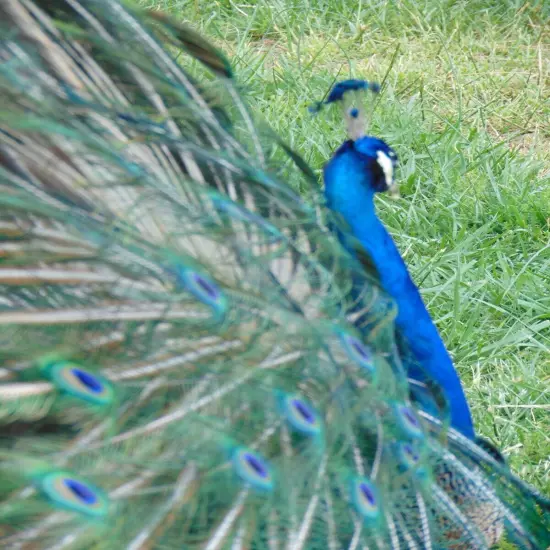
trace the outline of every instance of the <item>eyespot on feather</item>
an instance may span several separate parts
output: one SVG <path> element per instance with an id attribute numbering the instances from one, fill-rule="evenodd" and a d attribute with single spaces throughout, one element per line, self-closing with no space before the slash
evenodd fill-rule
<path id="1" fill-rule="evenodd" d="M 212 308 L 217 314 L 221 314 L 225 311 L 227 304 L 226 298 L 217 284 L 207 276 L 203 274 L 186 267 L 181 266 L 177 271 L 177 276 L 182 285 L 194 296 L 199 300 Z"/>
<path id="2" fill-rule="evenodd" d="M 270 467 L 261 455 L 249 449 L 243 447 L 239 447 L 234 451 L 232 459 L 234 469 L 239 478 L 253 486 L 254 488 L 266 491 L 272 491 L 274 484 L 273 474 Z"/>
<path id="3" fill-rule="evenodd" d="M 393 406 L 393 410 L 397 424 L 404 436 L 414 439 L 424 439 L 424 431 L 416 413 L 410 406 L 402 403 L 398 403 Z"/>
<path id="4" fill-rule="evenodd" d="M 421 458 L 420 453 L 416 446 L 410 442 L 397 442 L 395 445 L 395 452 L 398 462 L 399 468 L 402 472 L 406 472 L 416 468 L 420 463 Z"/>
<path id="5" fill-rule="evenodd" d="M 66 472 L 54 472 L 46 475 L 40 479 L 38 487 L 53 505 L 85 515 L 95 518 L 100 518 L 106 516 L 108 512 L 109 504 L 107 497 L 99 489 L 80 478 Z"/>
<path id="6" fill-rule="evenodd" d="M 376 487 L 371 481 L 364 477 L 357 477 L 352 480 L 350 485 L 351 501 L 355 509 L 365 522 L 372 523 L 379 521 L 381 517 L 381 502 L 379 493 Z"/>
<path id="7" fill-rule="evenodd" d="M 373 378 L 376 374 L 376 367 L 373 360 L 373 355 L 370 349 L 366 346 L 356 337 L 346 332 L 341 332 L 340 337 L 344 347 L 350 359 L 367 371 Z"/>
<path id="8" fill-rule="evenodd" d="M 303 399 L 297 395 L 284 394 L 280 400 L 281 409 L 287 420 L 294 429 L 307 435 L 318 435 L 322 429 L 322 422 L 317 412 Z"/>
<path id="9" fill-rule="evenodd" d="M 106 406 L 113 402 L 115 395 L 114 388 L 110 381 L 86 369 L 75 363 L 64 360 L 57 360 L 47 364 L 43 371 L 46 376 L 61 390 L 75 397 L 96 405 Z"/>

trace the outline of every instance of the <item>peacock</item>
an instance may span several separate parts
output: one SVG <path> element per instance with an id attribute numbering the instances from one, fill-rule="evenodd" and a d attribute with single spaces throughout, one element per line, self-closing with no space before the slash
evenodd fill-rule
<path id="1" fill-rule="evenodd" d="M 363 111 L 348 104 L 367 84 L 343 82 L 332 90 L 343 103 L 351 136 L 325 166 L 325 196 L 301 197 L 285 181 L 315 182 L 315 174 L 295 151 L 254 117 L 225 57 L 193 30 L 161 15 L 111 0 L 4 0 L 0 5 L 1 44 L 0 211 L 0 544 L 7 549 L 325 549 L 485 549 L 501 543 L 527 549 L 545 549 L 550 543 L 550 502 L 515 476 L 502 459 L 476 440 L 451 364 L 442 377 L 429 361 L 430 349 L 420 356 L 406 324 L 407 299 L 390 282 L 381 253 L 395 250 L 388 241 L 372 245 L 339 200 L 343 184 L 358 193 L 360 181 L 370 184 L 365 202 L 377 191 L 393 190 L 397 157 L 383 141 L 362 134 Z M 363 155 L 362 174 L 355 173 L 354 149 Z"/>
<path id="2" fill-rule="evenodd" d="M 381 286 L 395 300 L 397 307 L 395 323 L 401 337 L 406 342 L 411 358 L 405 360 L 406 352 L 401 353 L 407 365 L 407 373 L 413 384 L 425 385 L 434 381 L 443 394 L 443 402 L 449 406 L 450 424 L 469 438 L 475 438 L 473 424 L 468 404 L 457 373 L 450 357 L 394 242 L 374 211 L 374 194 L 388 191 L 394 196 L 399 194 L 393 176 L 397 163 L 397 153 L 380 139 L 365 135 L 365 113 L 360 101 L 362 92 L 370 89 L 377 94 L 379 87 L 362 80 L 347 80 L 337 84 L 323 103 L 319 103 L 312 108 L 317 111 L 324 105 L 341 101 L 350 137 L 334 154 L 324 169 L 326 205 L 344 219 L 348 226 L 348 231 L 339 235 L 344 244 L 349 243 L 351 234 L 353 241 L 359 241 L 359 248 L 368 254 L 379 276 Z M 351 244 L 352 254 L 356 246 Z M 412 387 L 418 393 L 419 387 Z M 420 403 L 425 400 L 420 395 Z"/>

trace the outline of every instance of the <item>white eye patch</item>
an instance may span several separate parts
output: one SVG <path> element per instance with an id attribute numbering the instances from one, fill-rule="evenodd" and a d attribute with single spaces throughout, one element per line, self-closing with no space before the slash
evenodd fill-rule
<path id="1" fill-rule="evenodd" d="M 391 187 L 393 183 L 393 162 L 391 158 L 387 154 L 382 151 L 377 151 L 377 161 L 383 172 L 385 177 L 386 185 L 389 187 Z"/>

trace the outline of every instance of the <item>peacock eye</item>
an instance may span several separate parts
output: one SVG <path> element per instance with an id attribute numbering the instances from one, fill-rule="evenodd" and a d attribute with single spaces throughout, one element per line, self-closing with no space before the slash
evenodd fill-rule
<path id="1" fill-rule="evenodd" d="M 199 300 L 213 308 L 216 313 L 222 313 L 225 311 L 226 303 L 225 297 L 216 283 L 205 275 L 184 267 L 179 270 L 179 277 L 181 282 L 189 292 L 195 296 Z"/>
<path id="2" fill-rule="evenodd" d="M 395 405 L 394 411 L 398 424 L 404 434 L 413 439 L 422 439 L 424 436 L 422 426 L 414 410 L 409 406 L 402 404 Z"/>
<path id="3" fill-rule="evenodd" d="M 56 506 L 67 509 L 86 515 L 94 517 L 102 517 L 106 515 L 108 511 L 108 501 L 101 491 L 85 481 L 75 476 L 60 472 L 56 472 L 47 475 L 41 479 L 39 486 L 45 496 Z"/>
<path id="4" fill-rule="evenodd" d="M 192 277 L 194 281 L 198 288 L 205 292 L 209 299 L 214 300 L 218 300 L 220 293 L 216 286 L 210 281 L 204 277 L 197 274 L 193 274 Z"/>
<path id="5" fill-rule="evenodd" d="M 257 489 L 266 490 L 271 490 L 273 487 L 273 477 L 270 466 L 266 462 L 258 453 L 242 447 L 236 450 L 233 455 L 233 465 L 236 473 L 242 480 L 249 483 Z"/>
<path id="6" fill-rule="evenodd" d="M 347 333 L 342 333 L 341 338 L 348 355 L 353 361 L 357 363 L 363 368 L 373 375 L 375 372 L 375 367 L 371 350 L 355 337 Z"/>
<path id="7" fill-rule="evenodd" d="M 91 505 L 95 504 L 98 500 L 97 494 L 88 486 L 82 482 L 76 479 L 67 478 L 63 480 L 63 483 L 70 493 L 72 493 L 75 497 L 77 499 L 84 504 Z"/>
<path id="8" fill-rule="evenodd" d="M 356 510 L 366 522 L 372 522 L 379 519 L 381 515 L 380 499 L 377 489 L 374 484 L 365 478 L 355 478 L 351 484 L 351 500 Z"/>
<path id="9" fill-rule="evenodd" d="M 407 443 L 403 447 L 403 451 L 405 455 L 406 456 L 414 463 L 418 462 L 419 458 L 419 455 L 417 451 L 413 448 L 413 446 Z"/>
<path id="10" fill-rule="evenodd" d="M 113 402 L 115 392 L 110 382 L 101 377 L 70 362 L 60 360 L 53 363 L 48 367 L 46 374 L 59 389 L 75 397 L 97 405 L 107 405 Z"/>
<path id="11" fill-rule="evenodd" d="M 72 373 L 89 391 L 95 394 L 101 393 L 104 387 L 103 383 L 96 377 L 85 371 L 79 368 L 73 368 Z"/>
<path id="12" fill-rule="evenodd" d="M 397 455 L 400 466 L 403 471 L 407 471 L 413 469 L 419 464 L 420 460 L 420 454 L 416 447 L 412 444 L 408 442 L 401 442 L 397 444 Z"/>
<path id="13" fill-rule="evenodd" d="M 293 428 L 307 435 L 316 435 L 320 433 L 322 424 L 318 414 L 304 399 L 296 395 L 285 395 L 282 401 L 282 408 L 286 418 Z"/>

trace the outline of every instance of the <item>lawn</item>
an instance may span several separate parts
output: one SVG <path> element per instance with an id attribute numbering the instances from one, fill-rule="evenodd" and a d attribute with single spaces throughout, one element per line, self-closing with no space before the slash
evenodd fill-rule
<path id="1" fill-rule="evenodd" d="M 141 5 L 161 8 L 198 27 L 229 54 L 240 84 L 247 90 L 253 107 L 317 170 L 346 136 L 337 109 L 312 117 L 306 106 L 323 97 L 335 79 L 356 77 L 383 82 L 382 93 L 375 103 L 371 131 L 388 141 L 399 153 L 401 166 L 397 176 L 401 186 L 402 200 L 379 199 L 379 213 L 393 234 L 454 359 L 465 386 L 479 432 L 493 440 L 504 451 L 514 469 L 545 492 L 550 494 L 550 24 L 550 4 L 543 1 L 453 0 L 362 1 L 358 0 L 278 0 L 257 2 L 142 0 Z"/>

